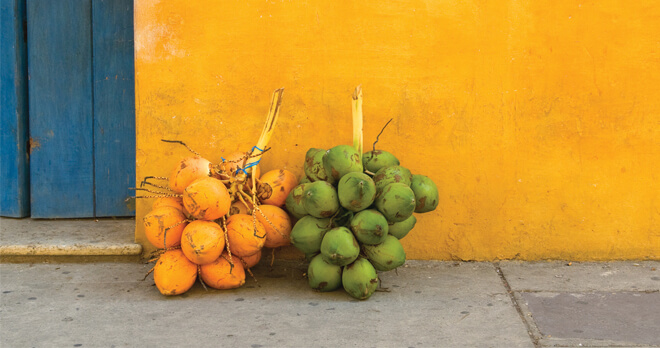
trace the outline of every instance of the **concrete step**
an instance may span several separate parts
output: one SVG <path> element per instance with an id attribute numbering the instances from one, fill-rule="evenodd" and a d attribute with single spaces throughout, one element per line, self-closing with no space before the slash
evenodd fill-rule
<path id="1" fill-rule="evenodd" d="M 142 246 L 134 242 L 134 230 L 135 222 L 134 218 L 74 219 L 60 219 L 54 220 L 23 218 L 24 219 L 0 218 L 0 262 L 86 262 L 139 261 L 142 251 Z"/>

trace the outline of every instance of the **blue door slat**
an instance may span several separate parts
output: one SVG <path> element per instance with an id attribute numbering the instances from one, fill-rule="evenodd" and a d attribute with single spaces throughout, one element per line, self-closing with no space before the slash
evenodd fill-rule
<path id="1" fill-rule="evenodd" d="M 28 128 L 27 71 L 26 44 L 24 38 L 25 0 L 2 0 L 0 6 L 0 59 L 0 216 L 19 217 L 28 216 L 30 212 L 29 173 L 27 152 Z"/>
<path id="2" fill-rule="evenodd" d="M 27 0 L 29 97 L 30 118 L 29 123 L 32 148 L 30 160 L 31 208 L 32 217 L 41 218 L 76 217 L 94 217 L 93 180 L 93 126 L 91 22 L 91 0 Z"/>
<path id="3" fill-rule="evenodd" d="M 96 216 L 121 216 L 134 215 L 134 210 L 127 206 L 124 199 L 135 194 L 127 189 L 135 186 L 135 159 L 134 56 L 133 33 L 133 0 L 94 0 L 92 4 L 93 48 L 94 126 L 95 186 Z"/>

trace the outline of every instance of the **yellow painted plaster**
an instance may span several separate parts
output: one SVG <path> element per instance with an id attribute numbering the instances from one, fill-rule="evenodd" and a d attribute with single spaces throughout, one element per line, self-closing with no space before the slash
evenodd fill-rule
<path id="1" fill-rule="evenodd" d="M 510 259 L 571 259 L 575 260 L 660 259 L 660 8 L 655 1 L 518 1 L 514 0 L 452 1 L 447 0 L 409 1 L 179 1 L 135 0 L 137 146 L 137 176 L 168 175 L 177 161 L 188 153 L 184 148 L 160 142 L 161 138 L 182 140 L 214 162 L 226 153 L 249 149 L 258 139 L 273 89 L 285 87 L 281 117 L 262 169 L 286 168 L 301 176 L 304 154 L 309 147 L 327 148 L 339 144 L 352 144 L 350 94 L 359 83 L 364 89 L 365 148 L 369 148 L 389 118 L 394 118 L 376 147 L 393 152 L 411 172 L 429 175 L 440 188 L 440 207 L 434 212 L 418 216 L 418 226 L 402 241 L 410 259 L 477 260 Z M 152 201 L 144 200 L 137 204 L 137 222 L 147 212 Z M 146 244 L 141 224 L 136 224 L 136 241 Z"/>

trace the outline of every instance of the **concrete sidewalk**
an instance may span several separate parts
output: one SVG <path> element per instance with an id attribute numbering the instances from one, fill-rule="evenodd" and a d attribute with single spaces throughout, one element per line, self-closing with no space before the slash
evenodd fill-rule
<path id="1" fill-rule="evenodd" d="M 175 347 L 201 346 L 220 347 L 582 347 L 660 347 L 660 262 L 567 263 L 563 262 L 524 263 L 520 262 L 475 263 L 409 261 L 397 271 L 381 273 L 382 286 L 388 290 L 375 293 L 368 301 L 355 301 L 342 290 L 331 293 L 318 293 L 311 290 L 303 276 L 307 266 L 303 261 L 277 260 L 271 269 L 265 260 L 253 270 L 257 280 L 249 279 L 244 287 L 231 291 L 205 290 L 198 284 L 186 294 L 171 298 L 160 295 L 151 276 L 141 281 L 151 266 L 140 263 L 0 263 L 0 347 L 89 347 L 152 346 Z"/>

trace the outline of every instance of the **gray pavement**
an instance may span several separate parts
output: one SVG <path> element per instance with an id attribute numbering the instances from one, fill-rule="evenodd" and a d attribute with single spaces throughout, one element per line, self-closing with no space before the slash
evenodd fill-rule
<path id="1" fill-rule="evenodd" d="M 272 268 L 264 261 L 253 270 L 258 281 L 251 279 L 240 289 L 226 291 L 204 290 L 200 284 L 179 297 L 163 297 L 155 287 L 152 276 L 141 280 L 152 265 L 132 262 L 93 263 L 0 263 L 0 347 L 184 347 L 205 345 L 215 347 L 591 347 L 660 347 L 660 262 L 569 263 L 565 262 L 507 262 L 493 263 L 410 261 L 396 271 L 381 273 L 382 289 L 366 301 L 354 300 L 341 290 L 331 293 L 317 293 L 309 288 L 304 277 L 306 262 L 296 260 L 276 260 Z"/>
<path id="2" fill-rule="evenodd" d="M 543 263 L 501 262 L 500 268 L 515 297 L 515 302 L 521 310 L 533 336 L 539 346 L 564 347 L 582 346 L 587 347 L 660 347 L 660 262 L 642 261 L 644 262 L 601 262 L 583 263 L 555 262 Z"/>

